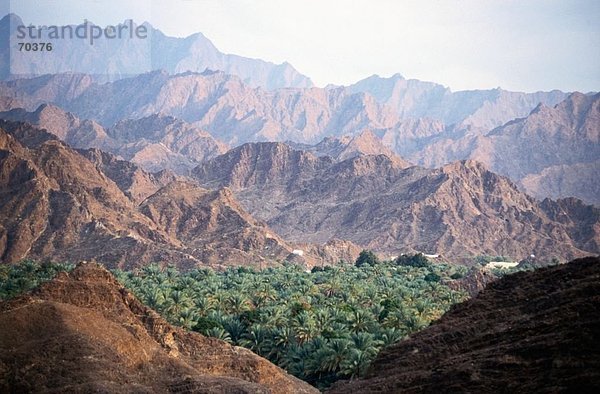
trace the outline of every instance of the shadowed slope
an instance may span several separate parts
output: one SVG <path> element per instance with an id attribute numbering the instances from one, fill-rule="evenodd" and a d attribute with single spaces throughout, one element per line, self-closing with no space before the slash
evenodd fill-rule
<path id="1" fill-rule="evenodd" d="M 475 298 L 454 307 L 430 327 L 382 351 L 372 365 L 365 378 L 354 382 L 342 382 L 332 388 L 331 393 L 463 392 L 590 392 L 600 387 L 600 347 L 597 341 L 597 334 L 600 330 L 600 258 L 584 258 L 564 265 L 511 275 L 489 285 Z"/>

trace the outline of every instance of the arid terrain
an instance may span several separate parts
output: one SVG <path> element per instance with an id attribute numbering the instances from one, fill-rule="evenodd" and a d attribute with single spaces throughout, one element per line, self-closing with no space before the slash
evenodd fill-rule
<path id="1" fill-rule="evenodd" d="M 117 282 L 105 268 L 92 263 L 79 265 L 71 274 L 62 274 L 33 292 L 0 305 L 0 392 L 132 392 L 261 393 L 314 393 L 319 392 L 307 384 L 289 375 L 266 360 L 245 349 L 172 326 L 153 311 L 143 305 Z"/>
<path id="2" fill-rule="evenodd" d="M 600 392 L 600 246 L 600 100 L 598 72 L 598 3 L 557 1 L 540 6 L 531 2 L 375 2 L 317 2 L 177 1 L 144 7 L 106 2 L 73 2 L 67 10 L 61 2 L 12 2 L 0 20 L 0 392 L 205 393 L 397 393 Z M 90 37 L 53 37 L 71 31 L 87 32 Z M 114 15 L 126 19 L 101 27 Z M 276 63 L 256 57 L 270 55 Z"/>

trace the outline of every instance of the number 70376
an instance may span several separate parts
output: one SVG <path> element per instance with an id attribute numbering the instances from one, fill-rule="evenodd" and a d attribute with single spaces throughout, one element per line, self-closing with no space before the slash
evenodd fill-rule
<path id="1" fill-rule="evenodd" d="M 32 52 L 41 52 L 45 51 L 49 52 L 53 50 L 53 48 L 52 43 L 46 43 L 42 42 L 40 43 L 18 43 L 19 51 Z"/>

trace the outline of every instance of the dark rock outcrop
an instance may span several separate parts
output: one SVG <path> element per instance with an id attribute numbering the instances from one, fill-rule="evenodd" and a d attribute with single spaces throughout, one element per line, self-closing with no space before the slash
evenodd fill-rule
<path id="1" fill-rule="evenodd" d="M 597 337 L 600 329 L 600 258 L 591 257 L 573 261 L 568 264 L 510 275 L 490 284 L 475 298 L 455 306 L 430 327 L 401 342 L 382 350 L 363 379 L 338 383 L 331 389 L 330 393 L 379 393 L 466 392 L 488 393 L 507 392 L 595 392 L 600 386 L 600 348 Z"/>

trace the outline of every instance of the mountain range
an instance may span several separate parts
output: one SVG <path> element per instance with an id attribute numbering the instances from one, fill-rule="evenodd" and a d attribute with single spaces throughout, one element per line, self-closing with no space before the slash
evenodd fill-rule
<path id="1" fill-rule="evenodd" d="M 0 113 L 0 119 L 25 122 L 48 131 L 75 148 L 95 148 L 112 153 L 121 158 L 136 164 L 151 172 L 170 170 L 183 175 L 188 173 L 201 162 L 226 152 L 229 147 L 215 139 L 207 132 L 170 116 L 151 115 L 145 118 L 119 121 L 113 127 L 105 128 L 95 121 L 81 120 L 73 114 L 51 104 L 42 104 L 35 112 L 28 112 L 21 108 Z"/>
<path id="2" fill-rule="evenodd" d="M 160 71 L 99 85 L 88 74 L 62 74 L 0 82 L 0 94 L 6 110 L 22 107 L 31 112 L 39 111 L 41 106 L 50 103 L 80 119 L 84 127 L 73 146 L 98 147 L 145 166 L 150 172 L 168 168 L 183 174 L 203 160 L 224 152 L 225 146 L 235 147 L 247 142 L 275 141 L 314 145 L 323 144 L 318 148 L 302 148 L 317 152 L 337 138 L 342 145 L 369 130 L 382 141 L 378 144 L 387 154 L 394 153 L 415 164 L 435 168 L 460 160 L 474 159 L 486 163 L 491 170 L 510 177 L 523 190 L 539 198 L 577 197 L 593 204 L 599 204 L 594 173 L 597 169 L 599 121 L 598 95 L 575 93 L 568 95 L 556 92 L 530 94 L 487 91 L 464 92 L 455 97 L 473 96 L 467 99 L 446 99 L 435 105 L 453 114 L 463 113 L 457 123 L 449 125 L 444 122 L 457 119 L 405 118 L 397 107 L 379 101 L 370 94 L 343 87 L 265 90 L 253 88 L 243 83 L 238 77 L 219 72 L 189 73 L 174 75 Z M 403 97 L 415 94 L 411 102 L 423 100 L 420 105 L 429 108 L 430 104 L 420 95 L 417 80 L 404 84 Z M 6 112 L 1 115 L 7 119 L 30 121 L 33 116 Z M 579 175 L 577 183 L 568 180 L 576 167 Z M 541 147 L 533 157 L 525 146 Z M 122 132 L 118 126 L 132 129 L 139 128 L 137 133 Z M 493 117 L 478 116 L 492 111 Z M 518 126 L 529 130 L 516 131 Z M 38 122 L 41 127 L 52 128 Z"/>
<path id="3" fill-rule="evenodd" d="M 312 83 L 309 78 L 301 74 L 288 63 L 278 64 L 220 52 L 204 34 L 197 33 L 185 38 L 169 37 L 148 23 L 143 24 L 146 29 L 146 39 L 129 39 L 109 40 L 103 36 L 95 41 L 91 51 L 89 41 L 78 39 L 45 40 L 54 43 L 53 50 L 38 57 L 29 57 L 16 56 L 11 60 L 9 43 L 23 41 L 17 38 L 17 26 L 27 26 L 18 15 L 10 14 L 0 20 L 0 80 L 23 76 L 67 72 L 79 72 L 93 75 L 97 81 L 117 80 L 124 77 L 159 69 L 163 69 L 171 73 L 178 73 L 190 71 L 201 72 L 207 69 L 220 70 L 237 75 L 247 84 L 254 87 L 260 86 L 268 90 L 285 87 L 311 87 Z M 86 22 L 88 30 L 95 26 L 92 22 Z M 82 25 L 70 25 L 73 30 Z M 48 28 L 42 35 L 47 36 Z M 127 26 L 128 20 L 122 24 Z M 133 28 L 138 26 L 132 22 Z"/>
<path id="4" fill-rule="evenodd" d="M 293 259 L 309 265 L 318 260 L 352 259 L 361 248 L 371 248 L 385 255 L 422 251 L 461 260 L 479 253 L 523 257 L 533 254 L 571 258 L 598 251 L 599 218 L 598 205 L 600 94 L 565 93 L 558 91 L 530 93 L 509 92 L 499 89 L 456 92 L 435 83 L 404 79 L 399 73 L 389 78 L 373 76 L 350 86 L 313 87 L 310 81 L 286 71 L 287 78 L 274 77 L 268 63 L 222 54 L 200 33 L 184 39 L 170 38 L 146 24 L 153 34 L 153 61 L 165 62 L 156 71 L 128 76 L 123 70 L 115 80 L 98 78 L 97 73 L 59 73 L 0 81 L 0 117 L 4 131 L 2 257 L 5 261 L 39 257 L 112 260 L 114 265 L 129 264 L 134 255 L 140 263 L 167 258 L 180 265 L 232 263 L 245 259 L 260 264 Z M 12 14 L 0 21 L 0 34 L 11 34 L 21 19 Z M 14 180 L 24 177 L 36 187 L 21 187 Z M 115 243 L 110 254 L 98 247 L 104 242 Z M 98 44 L 98 54 L 106 55 L 111 45 Z"/>
<path id="5" fill-rule="evenodd" d="M 495 175 L 476 162 L 460 162 L 435 170 L 405 165 L 384 155 L 362 154 L 343 160 L 296 150 L 282 143 L 255 143 L 243 145 L 198 166 L 192 172 L 193 179 L 180 177 L 168 171 L 149 173 L 130 163 L 97 149 L 74 150 L 53 135 L 26 124 L 2 121 L 2 184 L 0 248 L 2 261 L 11 262 L 26 258 L 64 260 L 93 259 L 111 266 L 135 266 L 158 260 L 181 266 L 243 264 L 273 264 L 288 259 L 309 265 L 355 258 L 361 247 L 368 247 L 388 255 L 417 251 L 443 254 L 453 261 L 467 261 L 477 253 L 526 257 L 533 252 L 541 256 L 567 258 L 597 252 L 600 238 L 598 226 L 600 211 L 575 199 L 539 202 L 519 191 L 508 179 Z"/>
<path id="6" fill-rule="evenodd" d="M 511 121 L 484 134 L 468 132 L 451 133 L 430 138 L 423 150 L 413 152 L 406 157 L 417 163 L 433 167 L 466 157 L 484 163 L 495 172 L 507 176 L 521 186 L 523 190 L 537 198 L 575 196 L 594 204 L 600 204 L 600 196 L 596 174 L 600 172 L 600 94 L 588 95 L 574 93 L 552 108 L 540 103 L 528 116 Z"/>
<path id="7" fill-rule="evenodd" d="M 547 253 L 562 256 L 574 256 L 597 250 L 600 243 L 600 211 L 575 199 L 537 201 L 519 190 L 511 181 L 490 171 L 483 165 L 474 161 L 455 162 L 438 169 L 404 165 L 384 155 L 359 155 L 339 162 L 328 156 L 318 157 L 309 152 L 296 150 L 282 143 L 252 143 L 243 145 L 198 166 L 192 176 L 203 186 L 209 188 L 230 188 L 244 207 L 257 218 L 264 221 L 286 239 L 296 242 L 322 243 L 332 238 L 347 239 L 359 245 L 392 255 L 417 251 L 434 254 L 440 253 L 455 259 L 482 253 L 495 255 L 524 256 Z"/>
<path id="8" fill-rule="evenodd" d="M 0 257 L 3 262 L 14 262 L 26 258 L 46 260 L 96 260 L 110 266 L 137 266 L 156 261 L 167 261 L 182 266 L 237 264 L 241 261 L 251 264 L 273 263 L 284 260 L 294 250 L 261 223 L 255 220 L 242 209 L 228 190 L 205 190 L 194 184 L 177 179 L 175 175 L 167 173 L 149 174 L 132 164 L 118 160 L 112 155 L 95 150 L 76 151 L 50 134 L 25 124 L 1 122 L 0 127 L 0 219 Z"/>
<path id="9" fill-rule="evenodd" d="M 540 102 L 552 107 L 566 98 L 568 94 L 557 90 L 546 92 L 527 93 L 506 91 L 501 89 L 461 91 L 453 92 L 448 88 L 432 82 L 425 82 L 413 79 L 406 79 L 398 73 L 388 78 L 384 78 L 374 75 L 349 86 L 348 90 L 352 93 L 362 92 L 370 94 L 380 103 L 394 108 L 402 119 L 416 119 L 423 118 L 440 121 L 446 125 L 459 125 L 465 127 L 474 127 L 488 130 L 501 125 L 512 119 L 525 116 Z"/>

